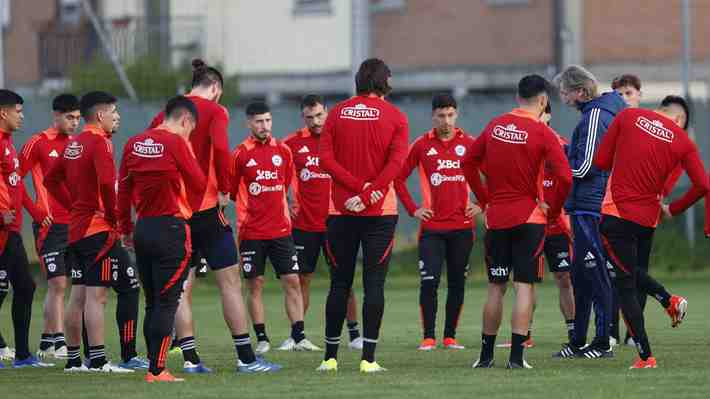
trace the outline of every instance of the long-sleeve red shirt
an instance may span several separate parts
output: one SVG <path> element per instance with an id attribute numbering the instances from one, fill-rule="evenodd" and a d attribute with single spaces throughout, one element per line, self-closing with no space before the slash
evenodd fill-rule
<path id="1" fill-rule="evenodd" d="M 189 203 L 200 202 L 199 210 L 211 209 L 217 206 L 218 192 L 229 193 L 229 185 L 230 151 L 228 141 L 228 132 L 229 114 L 226 108 L 215 102 L 196 96 L 187 96 L 196 106 L 199 116 L 197 125 L 190 135 L 189 139 L 196 158 L 204 174 L 207 178 L 207 189 L 199 190 L 193 187 L 187 187 Z M 164 113 L 160 112 L 152 121 L 150 128 L 154 128 L 160 125 L 164 119 Z"/>
<path id="2" fill-rule="evenodd" d="M 284 237 L 290 235 L 292 227 L 287 202 L 287 191 L 291 181 L 294 167 L 291 152 L 287 146 L 272 137 L 267 142 L 262 143 L 250 136 L 234 150 L 232 160 L 231 197 L 236 203 L 238 234 L 239 240 L 266 240 Z"/>
<path id="3" fill-rule="evenodd" d="M 19 161 L 16 150 L 13 144 L 11 134 L 0 130 L 0 172 L 2 175 L 0 181 L 0 212 L 14 212 L 15 217 L 12 223 L 5 226 L 1 217 L 0 220 L 0 229 L 8 231 L 19 232 L 22 226 L 22 208 L 25 207 L 34 219 L 41 218 L 41 213 L 27 195 L 20 173 Z"/>
<path id="4" fill-rule="evenodd" d="M 187 220 L 192 216 L 193 210 L 199 209 L 200 203 L 189 203 L 186 192 L 186 187 L 193 187 L 197 192 L 205 189 L 206 179 L 187 143 L 183 138 L 169 131 L 158 128 L 149 130 L 131 138 L 124 148 L 119 174 L 118 208 L 119 226 L 120 233 L 127 234 L 132 232 L 131 208 L 135 205 L 136 219 L 153 216 L 174 216 Z"/>
<path id="5" fill-rule="evenodd" d="M 427 230 L 454 230 L 475 228 L 475 221 L 471 218 L 466 216 L 465 211 L 470 199 L 469 195 L 470 190 L 463 172 L 461 165 L 462 160 L 474 142 L 474 138 L 466 133 L 461 129 L 456 129 L 451 140 L 443 141 L 437 137 L 435 130 L 431 130 L 420 137 L 411 145 L 407 158 L 400 174 L 395 180 L 394 185 L 397 195 L 409 214 L 413 216 L 415 211 L 420 207 L 414 200 L 408 189 L 406 183 L 409 176 L 415 168 L 417 169 L 422 193 L 422 206 L 433 211 L 433 216 L 430 220 L 421 222 L 421 228 Z M 477 184 L 481 185 L 479 174 L 474 174 L 480 180 Z"/>
<path id="6" fill-rule="evenodd" d="M 693 185 L 683 197 L 673 202 L 670 206 L 671 214 L 681 213 L 708 192 L 708 179 L 696 145 L 691 141 L 686 132 L 665 116 L 652 110 L 635 108 L 622 111 L 613 121 L 599 147 L 594 163 L 598 168 L 611 171 L 606 193 L 602 206 L 602 213 L 628 220 L 647 227 L 655 227 L 658 223 L 661 203 L 669 178 L 680 163 L 688 175 Z"/>
<path id="7" fill-rule="evenodd" d="M 489 229 L 507 229 L 524 223 L 547 224 L 548 220 L 556 220 L 560 214 L 564 199 L 568 195 L 572 180 L 570 168 L 558 140 L 553 131 L 532 114 L 521 109 L 515 110 L 495 118 L 487 125 L 477 140 L 473 144 L 464 164 L 468 176 L 470 171 L 480 167 L 486 177 L 489 201 L 486 211 L 486 224 Z M 549 163 L 551 173 L 557 183 L 558 195 L 548 199 L 547 203 L 550 207 L 546 215 L 539 205 L 545 199 L 543 190 L 544 166 L 545 162 Z M 475 193 L 478 188 L 472 187 Z"/>
<path id="8" fill-rule="evenodd" d="M 293 221 L 293 226 L 298 229 L 313 232 L 326 232 L 326 220 L 332 207 L 331 196 L 331 178 L 320 166 L 319 148 L 320 136 L 314 135 L 306 128 L 302 128 L 285 139 L 284 143 L 290 148 L 293 158 L 294 172 L 291 184 L 293 195 L 293 200 L 299 210 Z"/>
<path id="9" fill-rule="evenodd" d="M 320 159 L 322 168 L 333 178 L 332 197 L 334 208 L 330 214 L 344 214 L 362 216 L 395 215 L 397 211 L 396 194 L 391 184 L 400 172 L 407 154 L 408 140 L 408 122 L 405 114 L 392 104 L 376 96 L 361 95 L 353 97 L 334 106 L 327 116 L 320 142 Z M 353 213 L 345 209 L 344 203 L 350 198 L 359 195 L 368 208 L 359 213 Z M 370 193 L 375 190 L 381 190 L 385 197 L 374 204 L 370 204 Z M 372 183 L 366 190 L 365 183 Z"/>
<path id="10" fill-rule="evenodd" d="M 99 127 L 87 124 L 82 133 L 69 142 L 65 148 L 62 156 L 49 171 L 45 177 L 45 188 L 64 207 L 70 210 L 69 242 L 73 243 L 85 237 L 107 231 L 115 231 L 117 221 L 116 212 L 116 174 L 113 156 L 113 147 L 108 134 Z"/>
<path id="11" fill-rule="evenodd" d="M 35 205 L 44 214 L 52 217 L 55 224 L 68 224 L 70 219 L 69 211 L 65 208 L 52 196 L 47 192 L 44 182 L 46 174 L 62 156 L 65 147 L 72 137 L 61 133 L 56 129 L 51 127 L 31 137 L 23 147 L 20 153 L 20 174 L 23 178 L 30 172 L 35 190 Z"/>

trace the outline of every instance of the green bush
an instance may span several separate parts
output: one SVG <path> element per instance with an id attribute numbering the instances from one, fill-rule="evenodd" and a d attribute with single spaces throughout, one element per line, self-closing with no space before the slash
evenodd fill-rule
<path id="1" fill-rule="evenodd" d="M 162 101 L 188 89 L 191 81 L 191 70 L 188 64 L 178 68 L 164 68 L 158 57 L 146 56 L 138 59 L 135 63 L 125 66 L 126 75 L 135 88 L 140 101 Z M 71 87 L 73 92 L 81 94 L 95 90 L 103 90 L 120 97 L 126 97 L 127 94 L 111 63 L 101 59 L 97 59 L 91 63 L 75 67 L 70 71 Z M 226 77 L 224 100 L 231 101 L 238 97 L 238 80 L 236 76 Z"/>

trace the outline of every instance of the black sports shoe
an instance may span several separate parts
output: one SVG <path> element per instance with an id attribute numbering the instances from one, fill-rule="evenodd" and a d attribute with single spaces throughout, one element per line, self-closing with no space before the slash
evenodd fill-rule
<path id="1" fill-rule="evenodd" d="M 608 344 L 606 348 L 594 343 L 582 348 L 576 357 L 590 359 L 613 358 L 614 354 L 612 348 Z"/>
<path id="2" fill-rule="evenodd" d="M 573 358 L 578 357 L 581 352 L 581 349 L 577 347 L 570 343 L 568 343 L 563 345 L 562 349 L 558 352 L 553 353 L 552 358 Z"/>
<path id="3" fill-rule="evenodd" d="M 522 364 L 514 362 L 513 362 L 509 360 L 506 368 L 509 369 L 532 369 L 533 367 L 529 364 L 528 364 L 526 360 L 522 359 Z"/>
<path id="4" fill-rule="evenodd" d="M 473 363 L 472 368 L 493 368 L 494 364 L 494 362 L 493 358 L 482 361 L 480 358 Z"/>

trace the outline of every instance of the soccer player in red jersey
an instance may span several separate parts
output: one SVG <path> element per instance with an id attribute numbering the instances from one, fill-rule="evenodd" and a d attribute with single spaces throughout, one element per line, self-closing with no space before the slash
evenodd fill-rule
<path id="1" fill-rule="evenodd" d="M 507 368 L 531 368 L 523 358 L 524 342 L 527 336 L 535 297 L 534 283 L 539 282 L 543 273 L 542 257 L 546 226 L 549 220 L 557 220 L 571 184 L 571 172 L 557 137 L 540 119 L 549 101 L 550 84 L 539 75 L 527 75 L 518 83 L 518 97 L 519 107 L 492 120 L 472 146 L 464 162 L 464 169 L 467 177 L 477 174 L 479 166 L 486 176 L 488 203 L 484 208 L 488 230 L 486 236 L 486 260 L 489 282 L 488 299 L 483 310 L 482 350 L 479 359 L 473 364 L 473 368 L 489 368 L 493 366 L 493 354 L 496 336 L 501 322 L 503 299 L 509 277 L 513 274 L 516 299 L 513 305 L 511 351 Z M 557 183 L 556 196 L 544 197 L 543 183 L 546 161 Z M 471 183 L 474 179 L 467 179 L 478 198 L 486 198 Z"/>
<path id="2" fill-rule="evenodd" d="M 558 220 L 549 220 L 545 233 L 544 255 L 550 272 L 553 273 L 559 292 L 559 307 L 564 319 L 569 339 L 572 339 L 574 328 L 575 307 L 570 268 L 572 252 L 572 242 L 569 217 L 562 209 Z M 545 177 L 543 181 L 544 193 L 544 198 L 548 199 L 558 195 L 556 181 L 549 164 L 545 163 Z M 540 120 L 548 126 L 552 116 L 549 102 Z M 524 346 L 528 348 L 533 347 L 532 328 L 533 321 L 532 318 Z M 568 141 L 564 138 L 555 133 L 556 137 L 563 148 L 568 145 Z M 509 348 L 512 344 L 508 342 L 496 346 Z M 533 305 L 533 314 L 537 306 Z M 564 198 L 556 200 L 564 202 Z"/>
<path id="3" fill-rule="evenodd" d="M 291 233 L 292 228 L 287 201 L 287 191 L 293 175 L 293 162 L 291 152 L 286 145 L 271 136 L 272 120 L 270 108 L 264 102 L 254 102 L 246 107 L 247 125 L 250 131 L 250 136 L 235 149 L 233 157 L 231 195 L 236 204 L 239 247 L 242 269 L 249 288 L 249 311 L 260 342 L 264 342 L 266 334 L 264 308 L 262 297 L 266 259 L 269 259 L 284 291 L 286 312 L 291 324 L 291 336 L 280 346 L 279 350 L 320 350 L 305 337 L 303 316 L 303 302 L 299 278 L 300 267 Z M 259 327 L 264 334 L 259 334 Z"/>
<path id="4" fill-rule="evenodd" d="M 58 359 L 65 359 L 67 354 L 66 344 L 64 336 L 64 298 L 67 285 L 67 278 L 71 276 L 71 268 L 74 261 L 68 250 L 68 234 L 69 212 L 47 193 L 44 183 L 44 177 L 48 171 L 61 156 L 65 146 L 80 124 L 79 99 L 72 94 L 63 94 L 54 98 L 52 105 L 53 109 L 53 123 L 51 127 L 35 135 L 25 144 L 20 153 L 20 176 L 23 177 L 31 171 L 36 196 L 35 205 L 42 211 L 42 219 L 34 221 L 33 226 L 39 260 L 47 280 L 48 287 L 44 304 L 44 327 L 37 355 L 41 358 L 52 356 Z"/>
<path id="5" fill-rule="evenodd" d="M 393 182 L 400 172 L 407 154 L 408 122 L 404 113 L 383 98 L 391 91 L 390 83 L 391 73 L 389 67 L 380 59 L 368 59 L 361 64 L 355 78 L 357 95 L 336 105 L 328 114 L 320 144 L 320 165 L 333 179 L 331 197 L 334 205 L 327 223 L 327 253 L 333 263 L 331 285 L 326 306 L 325 357 L 318 371 L 337 371 L 337 354 L 349 296 L 352 286 L 359 248 L 363 249 L 363 349 L 360 370 L 364 372 L 377 372 L 386 370 L 375 361 L 375 351 L 384 309 L 384 285 L 394 241 L 394 234 L 397 221 L 397 205 Z"/>
<path id="6" fill-rule="evenodd" d="M 438 303 L 437 294 L 443 263 L 446 262 L 448 287 L 443 346 L 448 349 L 465 349 L 456 340 L 456 329 L 464 302 L 466 275 L 469 267 L 469 258 L 474 242 L 475 222 L 473 218 L 481 209 L 470 201 L 470 192 L 461 167 L 461 161 L 473 143 L 474 138 L 456 126 L 458 113 L 456 100 L 450 94 L 439 94 L 432 99 L 432 119 L 434 127 L 416 140 L 411 146 L 404 166 L 394 185 L 399 198 L 409 214 L 421 221 L 419 236 L 419 272 L 421 282 L 419 300 L 423 330 L 423 339 L 418 349 L 426 352 L 436 347 L 435 328 Z M 406 186 L 407 179 L 416 167 L 424 199 L 421 205 L 416 204 Z"/>
<path id="7" fill-rule="evenodd" d="M 190 145 L 201 168 L 207 179 L 207 186 L 203 191 L 187 186 L 187 194 L 190 202 L 199 204 L 189 221 L 193 251 L 205 258 L 209 266 L 214 272 L 215 279 L 220 292 L 224 319 L 232 335 L 234 345 L 241 363 L 252 367 L 241 371 L 274 371 L 268 367 L 259 368 L 255 362 L 248 331 L 246 308 L 242 296 L 241 280 L 239 274 L 237 249 L 232 230 L 223 212 L 229 201 L 230 181 L 229 177 L 230 163 L 230 152 L 228 142 L 228 131 L 229 115 L 227 109 L 218 103 L 223 93 L 224 82 L 221 72 L 215 68 L 208 66 L 201 60 L 195 59 L 193 63 L 192 90 L 185 96 L 196 105 L 199 116 L 196 127 L 189 134 Z M 185 361 L 183 371 L 190 373 L 207 373 L 212 371 L 203 365 L 197 353 L 194 335 L 193 319 L 191 311 L 192 289 L 195 274 L 194 269 L 199 263 L 199 257 L 194 255 L 183 298 L 178 307 L 175 326 L 177 338 Z M 161 111 L 153 120 L 150 127 L 156 127 L 164 121 L 164 115 Z"/>
<path id="8" fill-rule="evenodd" d="M 293 156 L 295 170 L 291 183 L 293 196 L 290 209 L 293 222 L 293 237 L 299 263 L 301 289 L 304 305 L 304 316 L 309 307 L 309 286 L 322 249 L 325 256 L 326 222 L 331 204 L 331 177 L 320 167 L 319 146 L 322 130 L 327 114 L 325 103 L 322 97 L 312 94 L 304 97 L 301 104 L 303 122 L 305 126 L 289 136 L 283 141 L 290 149 Z M 351 291 L 348 301 L 347 316 L 347 325 L 350 339 L 349 348 L 354 349 L 362 349 L 362 338 L 360 337 L 357 318 L 357 306 L 354 291 Z M 327 263 L 329 258 L 325 257 Z"/>
<path id="9" fill-rule="evenodd" d="M 80 112 L 86 122 L 83 132 L 71 140 L 64 149 L 63 155 L 51 168 L 45 177 L 44 183 L 48 193 L 65 209 L 70 210 L 68 243 L 76 256 L 77 269 L 72 278 L 72 288 L 66 318 L 67 329 L 66 334 L 68 358 L 65 368 L 66 372 L 86 371 L 79 353 L 83 312 L 88 336 L 90 361 L 89 370 L 99 372 L 126 373 L 134 370 L 113 365 L 107 361 L 104 343 L 104 313 L 108 295 L 108 287 L 112 287 L 119 293 L 128 292 L 137 297 L 139 286 L 138 278 L 127 253 L 118 239 L 116 212 L 116 176 L 111 138 L 118 127 L 120 119 L 116 98 L 106 92 L 89 92 L 80 99 Z M 134 328 L 129 325 L 125 329 L 130 330 Z M 137 309 L 138 297 L 134 300 Z"/>
<path id="10" fill-rule="evenodd" d="M 22 224 L 22 206 L 26 207 L 34 218 L 39 218 L 38 212 L 26 195 L 25 189 L 19 173 L 19 161 L 12 140 L 13 133 L 21 127 L 24 119 L 22 97 L 10 90 L 0 89 L 0 249 L 0 306 L 12 285 L 13 290 L 12 313 L 16 350 L 13 364 L 14 368 L 54 366 L 39 361 L 29 350 L 29 333 L 35 284 L 29 270 L 29 263 L 20 232 Z"/>
<path id="11" fill-rule="evenodd" d="M 682 128 L 688 118 L 687 105 L 681 97 L 667 97 L 657 110 L 631 109 L 623 111 L 615 118 L 601 144 L 594 161 L 596 166 L 611 173 L 602 207 L 603 219 L 600 230 L 609 261 L 613 267 L 613 276 L 622 312 L 636 343 L 640 357 L 630 368 L 655 368 L 657 364 L 653 356 L 646 331 L 644 317 L 637 298 L 638 236 L 655 229 L 662 213 L 667 216 L 678 215 L 708 192 L 709 184 L 697 147 Z M 694 186 L 682 197 L 668 206 L 661 203 L 668 176 L 681 164 Z M 681 320 L 688 303 L 672 305 L 674 322 Z"/>
<path id="12" fill-rule="evenodd" d="M 185 187 L 190 186 L 198 190 L 206 187 L 206 178 L 182 135 L 186 136 L 196 125 L 198 118 L 197 110 L 193 102 L 181 95 L 170 100 L 166 105 L 164 122 L 157 127 L 131 138 L 124 148 L 119 175 L 118 208 L 119 228 L 125 244 L 135 248 L 136 262 L 146 301 L 146 313 L 144 321 L 144 332 L 149 354 L 150 368 L 144 379 L 148 382 L 175 382 L 184 380 L 175 377 L 165 368 L 175 315 L 185 279 L 188 272 L 188 264 L 191 253 L 191 239 L 187 222 L 193 210 L 200 207 L 197 203 L 188 203 Z M 135 238 L 131 212 L 133 207 L 136 211 Z"/>

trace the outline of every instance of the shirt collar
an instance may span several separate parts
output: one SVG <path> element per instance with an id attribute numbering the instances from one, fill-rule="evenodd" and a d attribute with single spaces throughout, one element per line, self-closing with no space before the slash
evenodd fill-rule
<path id="1" fill-rule="evenodd" d="M 540 120 L 538 116 L 529 111 L 525 110 L 521 108 L 514 108 L 510 113 L 517 116 L 525 118 L 528 118 L 533 120 L 538 121 Z"/>

